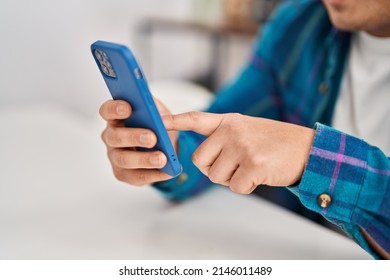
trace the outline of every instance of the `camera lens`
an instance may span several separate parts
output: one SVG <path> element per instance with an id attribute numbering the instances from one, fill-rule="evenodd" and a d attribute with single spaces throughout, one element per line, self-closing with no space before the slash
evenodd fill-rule
<path id="1" fill-rule="evenodd" d="M 103 72 L 107 75 L 111 74 L 110 73 L 110 72 L 107 66 L 103 64 L 101 66 Z"/>
<path id="2" fill-rule="evenodd" d="M 116 78 L 116 74 L 114 70 L 112 69 L 111 68 L 109 75 L 110 77 L 115 78 Z"/>
<path id="3" fill-rule="evenodd" d="M 101 61 L 103 60 L 101 59 L 103 59 L 100 51 L 96 49 L 95 51 L 95 55 L 98 60 Z"/>
<path id="4" fill-rule="evenodd" d="M 111 64 L 107 59 L 105 62 L 105 64 L 111 71 L 113 68 Z"/>

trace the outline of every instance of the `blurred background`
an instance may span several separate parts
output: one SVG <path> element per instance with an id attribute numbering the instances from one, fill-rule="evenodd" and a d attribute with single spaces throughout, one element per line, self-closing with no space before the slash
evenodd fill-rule
<path id="1" fill-rule="evenodd" d="M 0 109 L 21 104 L 42 103 L 56 103 L 85 116 L 94 117 L 102 101 L 108 98 L 104 83 L 97 70 L 89 51 L 90 44 L 98 39 L 126 44 L 135 52 L 150 82 L 165 80 L 194 80 L 214 90 L 222 83 L 234 76 L 249 54 L 251 43 L 257 31 L 257 23 L 263 15 L 251 13 L 253 5 L 264 2 L 264 7 L 275 1 L 231 0 L 117 0 L 51 1 L 47 0 L 27 1 L 11 1 L 1 0 L 0 25 L 2 64 L 0 75 L 2 90 L 0 97 Z"/>
<path id="2" fill-rule="evenodd" d="M 216 90 L 236 75 L 250 55 L 253 42 L 259 30 L 277 1 L 267 0 L 72 0 L 65 1 L 51 0 L 0 0 L 0 190 L 0 259 L 206 259 L 366 258 L 367 254 L 350 241 L 273 205 L 252 197 L 236 195 L 224 188 L 214 188 L 209 194 L 180 205 L 171 204 L 152 188 L 136 188 L 117 181 L 113 176 L 100 135 L 105 124 L 98 115 L 99 106 L 110 96 L 88 47 L 96 40 L 112 41 L 128 45 L 136 55 L 148 79 L 153 94 L 161 98 L 174 113 L 205 108 L 211 101 Z"/>

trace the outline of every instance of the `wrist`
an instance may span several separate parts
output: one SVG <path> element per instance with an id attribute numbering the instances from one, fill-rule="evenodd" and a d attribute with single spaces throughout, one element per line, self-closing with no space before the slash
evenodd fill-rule
<path id="1" fill-rule="evenodd" d="M 305 128 L 306 132 L 305 134 L 306 134 L 303 140 L 305 144 L 304 147 L 303 153 L 304 157 L 304 168 L 306 167 L 309 159 L 310 155 L 311 148 L 313 144 L 315 136 L 315 130 L 310 128 Z"/>
<path id="2" fill-rule="evenodd" d="M 299 162 L 297 162 L 297 166 L 301 166 L 297 174 L 293 183 L 296 184 L 301 180 L 305 170 L 308 164 L 310 156 L 310 152 L 314 141 L 315 135 L 315 130 L 310 128 L 302 127 L 301 126 L 302 131 L 299 131 L 299 137 L 297 137 L 298 141 L 296 143 L 299 147 L 298 152 L 299 150 Z"/>

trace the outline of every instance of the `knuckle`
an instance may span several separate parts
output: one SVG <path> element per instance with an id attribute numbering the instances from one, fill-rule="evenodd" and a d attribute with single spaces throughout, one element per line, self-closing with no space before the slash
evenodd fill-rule
<path id="1" fill-rule="evenodd" d="M 244 156 L 249 159 L 253 158 L 253 153 L 252 148 L 253 150 L 253 144 L 251 144 L 250 140 L 242 138 L 238 138 L 235 142 L 236 145 L 235 146 L 238 150 L 242 157 L 243 156 Z"/>
<path id="2" fill-rule="evenodd" d="M 164 154 L 160 152 L 157 152 L 153 155 L 156 159 L 156 166 L 158 167 L 162 167 L 164 166 L 166 162 L 166 158 Z"/>
<path id="3" fill-rule="evenodd" d="M 243 194 L 245 193 L 245 191 L 242 183 L 237 182 L 239 181 L 234 180 L 232 182 L 231 180 L 229 187 L 234 193 Z"/>
<path id="4" fill-rule="evenodd" d="M 126 154 L 122 151 L 117 151 L 119 152 L 114 152 L 113 158 L 116 165 L 122 167 L 126 167 L 127 165 L 127 159 Z"/>
<path id="5" fill-rule="evenodd" d="M 240 184 L 236 183 L 231 183 L 229 186 L 230 189 L 234 192 L 240 194 L 248 194 L 252 193 L 256 186 L 255 184 L 249 185 Z"/>
<path id="6" fill-rule="evenodd" d="M 192 155 L 192 161 L 194 164 L 194 165 L 198 167 L 198 168 L 203 167 L 201 157 L 199 154 L 199 152 L 195 151 Z"/>
<path id="7" fill-rule="evenodd" d="M 247 161 L 249 166 L 255 167 L 258 168 L 263 166 L 264 165 L 264 161 L 263 157 L 259 156 L 250 156 Z"/>
<path id="8" fill-rule="evenodd" d="M 174 115 L 170 114 L 166 114 L 168 115 L 164 115 L 162 118 L 169 123 L 174 123 L 175 119 L 176 119 Z"/>
<path id="9" fill-rule="evenodd" d="M 209 176 L 210 181 L 216 184 L 222 184 L 222 180 L 220 178 L 213 176 Z"/>
<path id="10" fill-rule="evenodd" d="M 113 171 L 115 178 L 120 181 L 125 182 L 126 180 L 126 174 L 124 169 L 115 168 Z"/>
<path id="11" fill-rule="evenodd" d="M 234 113 L 228 113 L 228 117 L 230 118 L 234 118 L 234 119 L 238 118 L 242 116 L 242 114 L 236 112 Z"/>
<path id="12" fill-rule="evenodd" d="M 242 128 L 242 121 L 240 117 L 242 115 L 238 113 L 228 113 L 227 115 L 226 113 L 226 118 L 224 119 L 223 124 L 224 129 L 231 131 L 237 131 L 237 130 Z"/>
<path id="13" fill-rule="evenodd" d="M 246 145 L 245 140 L 240 139 L 236 139 L 233 143 L 237 159 L 243 164 L 245 163 L 246 164 L 249 159 L 253 156 L 249 150 L 250 148 Z"/>
<path id="14" fill-rule="evenodd" d="M 125 134 L 126 140 L 127 138 L 126 144 L 131 144 L 128 146 L 135 146 L 139 145 L 139 136 L 130 129 L 132 128 L 126 128 L 126 132 L 129 132 Z"/>
<path id="15" fill-rule="evenodd" d="M 241 193 L 241 189 L 239 185 L 235 183 L 233 183 L 231 182 L 229 186 L 230 190 L 235 193 Z"/>
<path id="16" fill-rule="evenodd" d="M 233 112 L 235 113 L 227 113 L 226 116 L 225 121 L 226 119 L 229 124 L 235 124 L 236 126 L 240 124 L 241 123 L 242 125 L 242 119 L 243 115 L 239 113 Z"/>
<path id="17" fill-rule="evenodd" d="M 219 176 L 221 175 L 215 172 L 211 171 L 210 171 L 208 175 L 209 179 L 214 183 L 218 184 L 222 184 L 225 180 L 223 180 L 222 176 Z"/>
<path id="18" fill-rule="evenodd" d="M 247 195 L 251 193 L 250 189 L 242 189 L 242 192 L 241 190 L 240 194 Z"/>
<path id="19" fill-rule="evenodd" d="M 240 190 L 240 188 L 236 185 L 232 184 L 231 183 L 229 187 L 232 192 L 237 193 L 241 193 Z"/>
<path id="20" fill-rule="evenodd" d="M 257 184 L 253 184 L 253 186 L 248 189 L 248 193 L 246 194 L 249 194 L 253 192 L 257 187 Z"/>
<path id="21" fill-rule="evenodd" d="M 133 133 L 132 133 L 131 137 L 132 143 L 134 143 L 136 145 L 140 145 L 143 147 L 147 148 L 151 148 L 155 146 L 157 142 L 157 138 L 154 133 L 153 133 L 149 131 L 139 131 L 137 134 Z"/>
<path id="22" fill-rule="evenodd" d="M 145 167 L 150 165 L 149 159 L 149 155 L 146 153 L 144 153 L 138 157 L 137 161 L 139 166 L 141 167 Z"/>
<path id="23" fill-rule="evenodd" d="M 106 143 L 111 146 L 117 146 L 121 144 L 122 143 L 122 139 L 115 130 L 111 129 L 107 129 L 105 135 L 106 139 Z"/>
<path id="24" fill-rule="evenodd" d="M 139 170 L 135 175 L 134 181 L 135 182 L 131 183 L 137 186 L 141 186 L 145 185 L 148 181 L 149 177 L 147 173 L 147 172 Z"/>
<path id="25" fill-rule="evenodd" d="M 247 195 L 253 192 L 254 190 L 257 186 L 256 184 L 252 182 L 251 185 L 247 185 L 247 186 L 243 188 L 241 194 L 247 194 Z"/>
<path id="26" fill-rule="evenodd" d="M 208 176 L 211 182 L 216 183 L 214 184 L 218 184 L 218 182 L 217 178 L 212 175 L 209 174 Z"/>
<path id="27" fill-rule="evenodd" d="M 168 160 L 167 156 L 162 152 L 159 151 L 157 152 L 158 156 L 159 166 L 158 164 L 157 168 L 162 168 L 167 164 Z"/>
<path id="28" fill-rule="evenodd" d="M 200 117 L 201 113 L 197 111 L 192 111 L 188 113 L 188 117 L 192 120 L 190 121 L 197 122 L 198 122 Z"/>
<path id="29" fill-rule="evenodd" d="M 228 122 L 223 125 L 223 130 L 229 135 L 231 135 L 231 137 L 235 137 L 233 139 L 240 135 L 236 133 L 240 130 L 240 125 L 236 123 L 232 122 Z"/>

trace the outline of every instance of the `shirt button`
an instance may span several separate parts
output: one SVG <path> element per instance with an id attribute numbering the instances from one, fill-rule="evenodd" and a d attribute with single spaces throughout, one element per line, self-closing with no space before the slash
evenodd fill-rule
<path id="1" fill-rule="evenodd" d="M 320 207 L 325 208 L 326 208 L 330 205 L 331 201 L 331 199 L 329 195 L 327 194 L 322 194 L 318 196 L 318 200 L 317 201 Z"/>
<path id="2" fill-rule="evenodd" d="M 188 177 L 189 176 L 185 173 L 182 173 L 177 179 L 177 183 L 180 184 L 182 184 L 187 181 Z"/>
<path id="3" fill-rule="evenodd" d="M 327 94 L 328 90 L 328 86 L 326 82 L 322 82 L 319 87 L 319 90 L 322 95 L 323 95 Z"/>

